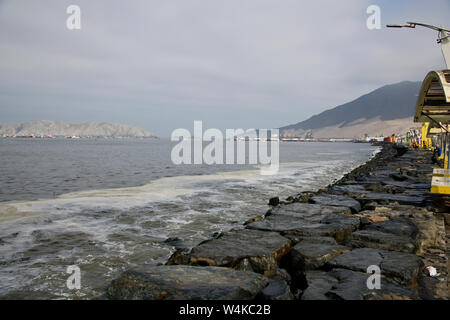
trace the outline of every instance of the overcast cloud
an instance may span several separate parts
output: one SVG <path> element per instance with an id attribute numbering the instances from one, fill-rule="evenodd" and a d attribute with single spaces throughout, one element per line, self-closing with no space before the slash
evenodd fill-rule
<path id="1" fill-rule="evenodd" d="M 383 29 L 370 31 L 366 27 L 366 8 L 371 4 L 380 5 L 382 25 L 415 20 L 450 27 L 450 0 L 418 1 L 374 1 L 352 0 L 341 1 L 259 0 L 132 0 L 47 0 L 0 0 L 0 122 L 19 122 L 41 119 L 72 121 L 108 121 L 140 126 L 162 136 L 169 136 L 173 129 L 182 127 L 191 129 L 195 120 L 203 120 L 206 127 L 229 128 L 271 128 L 298 122 L 324 110 L 349 101 L 382 85 L 406 80 L 421 81 L 429 70 L 445 68 L 434 31 L 423 29 Z M 66 8 L 71 4 L 80 5 L 82 15 L 82 30 L 69 31 L 66 27 Z"/>

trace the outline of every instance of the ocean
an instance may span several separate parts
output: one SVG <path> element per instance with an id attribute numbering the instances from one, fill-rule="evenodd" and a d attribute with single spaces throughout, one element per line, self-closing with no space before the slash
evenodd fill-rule
<path id="1" fill-rule="evenodd" d="M 190 248 L 215 234 L 232 229 L 244 227 L 242 223 L 250 218 L 263 215 L 269 208 L 268 199 L 275 196 L 283 198 L 308 190 L 314 191 L 335 181 L 373 156 L 380 148 L 366 144 L 342 143 L 308 143 L 294 142 L 280 143 L 280 171 L 274 176 L 262 176 L 257 165 L 174 165 L 169 158 L 174 142 L 163 139 L 0 139 L 0 298 L 33 299 L 90 299 L 102 295 L 109 282 L 125 270 L 164 263 L 177 248 Z M 67 288 L 67 266 L 77 265 L 81 272 L 81 289 Z"/>

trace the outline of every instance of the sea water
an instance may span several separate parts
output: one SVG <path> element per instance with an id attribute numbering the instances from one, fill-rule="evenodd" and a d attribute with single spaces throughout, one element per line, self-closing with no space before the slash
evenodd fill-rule
<path id="1" fill-rule="evenodd" d="M 250 218 L 263 215 L 269 208 L 267 204 L 270 197 L 277 196 L 283 198 L 308 190 L 314 191 L 331 183 L 365 162 L 379 150 L 368 144 L 340 143 L 302 143 L 298 142 L 280 143 L 280 171 L 274 176 L 262 176 L 257 165 L 174 165 L 169 157 L 174 143 L 165 139 L 0 139 L 0 298 L 35 299 L 88 299 L 102 295 L 108 283 L 123 271 L 132 268 L 143 268 L 165 262 L 177 247 L 190 248 L 216 233 L 243 227 L 243 222 Z M 77 265 L 81 272 L 81 289 L 67 288 L 67 266 Z M 167 238 L 177 238 L 176 242 L 166 242 Z"/>

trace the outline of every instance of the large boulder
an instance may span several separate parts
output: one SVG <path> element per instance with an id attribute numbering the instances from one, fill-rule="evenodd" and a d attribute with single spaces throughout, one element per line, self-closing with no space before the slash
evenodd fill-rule
<path id="1" fill-rule="evenodd" d="M 382 275 L 391 279 L 400 284 L 409 286 L 416 284 L 418 275 L 422 265 L 420 258 L 413 254 L 367 248 L 363 248 L 359 249 L 356 249 L 338 256 L 328 262 L 328 265 L 333 268 L 339 268 L 362 272 L 367 272 L 368 267 L 374 265 L 379 267 Z"/>
<path id="2" fill-rule="evenodd" d="M 288 253 L 291 245 L 290 240 L 274 232 L 267 232 L 256 230 L 245 229 L 232 231 L 224 234 L 218 238 L 203 243 L 192 249 L 189 258 L 189 265 L 210 266 L 223 266 L 243 269 L 243 264 L 248 263 L 248 269 L 257 272 L 262 273 L 278 269 L 278 264 L 282 257 Z"/>
<path id="3" fill-rule="evenodd" d="M 233 270 L 228 268 L 210 267 L 176 266 L 160 266 L 156 267 L 151 267 L 142 272 L 134 271 L 127 271 L 111 282 L 106 291 L 106 298 L 110 299 L 127 300 L 248 300 L 253 299 L 260 294 L 269 282 L 267 278 L 257 273 Z"/>
<path id="4" fill-rule="evenodd" d="M 351 215 L 349 208 L 345 207 L 322 206 L 322 205 L 302 203 L 296 203 L 291 205 L 281 206 L 272 211 L 265 219 L 247 225 L 247 229 L 270 231 L 278 232 L 290 238 L 313 236 L 331 236 L 341 243 L 345 242 L 350 234 L 359 226 L 359 218 Z"/>
<path id="5" fill-rule="evenodd" d="M 364 194 L 368 192 L 364 186 L 356 184 L 352 185 L 348 184 L 349 185 L 336 185 L 331 188 L 331 193 L 337 195 L 342 195 L 352 197 L 359 197 Z"/>
<path id="6" fill-rule="evenodd" d="M 405 195 L 401 194 L 381 193 L 369 193 L 359 199 L 360 201 L 367 202 L 375 201 L 379 203 L 383 203 L 396 202 L 400 204 L 420 206 L 424 203 L 425 199 L 424 195 Z"/>
<path id="7" fill-rule="evenodd" d="M 281 280 L 277 281 L 271 281 L 267 287 L 263 289 L 259 297 L 260 298 L 264 300 L 293 300 L 294 298 L 293 294 L 292 294 L 288 285 L 285 281 Z"/>
<path id="8" fill-rule="evenodd" d="M 368 229 L 393 234 L 400 236 L 411 238 L 415 238 L 418 232 L 417 226 L 411 221 L 407 219 L 399 218 L 393 218 L 386 221 L 375 223 L 369 226 Z"/>
<path id="9" fill-rule="evenodd" d="M 314 237 L 310 238 L 306 238 L 294 246 L 291 250 L 289 254 L 290 267 L 294 270 L 298 270 L 302 271 L 307 270 L 313 270 L 322 267 L 329 261 L 337 256 L 346 252 L 350 251 L 350 248 L 336 244 L 336 242 L 332 243 L 335 239 L 323 237 L 329 241 L 328 243 L 323 243 L 326 241 L 319 241 Z"/>
<path id="10" fill-rule="evenodd" d="M 339 282 L 337 278 L 336 278 L 324 271 L 319 271 L 307 271 L 305 275 L 306 283 L 307 286 L 303 293 L 301 297 L 302 300 L 330 300 L 331 296 L 327 295 L 329 291 L 333 288 L 337 287 Z"/>
<path id="11" fill-rule="evenodd" d="M 270 212 L 270 214 L 292 215 L 296 217 L 311 217 L 323 215 L 336 214 L 351 214 L 351 210 L 346 206 L 337 206 L 317 204 L 307 203 L 290 203 L 292 204 L 283 205 L 273 209 Z"/>
<path id="12" fill-rule="evenodd" d="M 347 243 L 350 246 L 354 248 L 362 248 L 366 247 L 371 248 L 389 250 L 394 250 L 402 252 L 411 253 L 416 253 L 416 244 L 411 238 L 399 236 L 394 234 L 377 231 L 377 230 L 368 229 L 366 230 L 362 230 L 352 233 Z"/>
<path id="13" fill-rule="evenodd" d="M 307 288 L 305 289 L 301 298 L 303 300 L 408 300 L 415 299 L 416 295 L 413 290 L 391 283 L 381 276 L 381 284 L 380 289 L 369 289 L 367 282 L 370 274 L 354 271 L 342 269 L 334 269 L 329 272 L 321 271 L 310 271 L 306 273 Z"/>
<path id="14" fill-rule="evenodd" d="M 369 225 L 366 230 L 354 232 L 349 239 L 348 244 L 354 247 L 366 247 L 412 253 L 416 252 L 417 248 L 416 242 L 416 238 L 419 231 L 418 227 L 410 219 L 402 218 L 392 218 L 387 220 L 374 223 Z"/>
<path id="15" fill-rule="evenodd" d="M 322 195 L 318 195 L 311 198 L 310 202 L 323 205 L 330 206 L 347 207 L 351 209 L 353 213 L 357 213 L 361 210 L 361 206 L 359 202 L 354 199 L 353 198 L 341 195 L 323 194 Z"/>

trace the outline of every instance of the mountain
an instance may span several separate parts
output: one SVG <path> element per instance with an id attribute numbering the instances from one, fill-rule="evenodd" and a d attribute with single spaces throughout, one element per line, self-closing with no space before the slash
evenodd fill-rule
<path id="1" fill-rule="evenodd" d="M 26 136 L 30 135 L 39 136 L 80 136 L 103 137 L 155 137 L 154 135 L 146 130 L 139 127 L 119 124 L 102 122 L 102 123 L 95 122 L 81 123 L 70 123 L 45 120 L 37 120 L 24 123 L 11 123 L 0 125 L 0 135 L 13 136 Z"/>
<path id="2" fill-rule="evenodd" d="M 350 102 L 325 111 L 299 123 L 280 128 L 280 134 L 287 136 L 302 136 L 311 131 L 313 137 L 320 138 L 348 138 L 361 137 L 367 134 L 371 136 L 378 135 L 387 135 L 403 133 L 412 128 L 420 127 L 421 125 L 413 122 L 413 115 L 418 93 L 420 90 L 421 82 L 415 82 L 406 81 L 398 83 L 384 86 L 358 98 Z"/>

